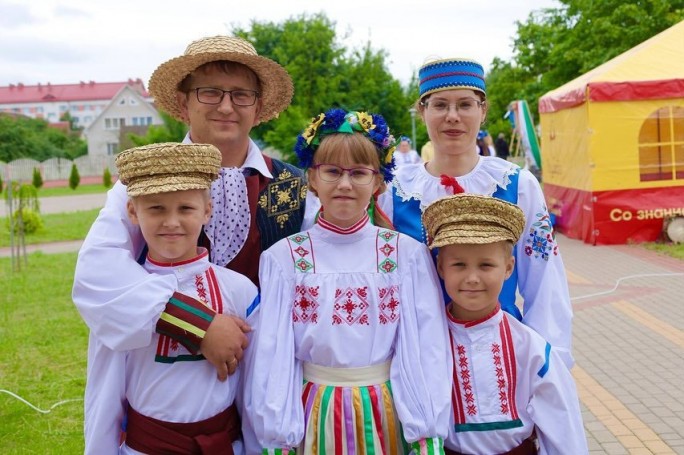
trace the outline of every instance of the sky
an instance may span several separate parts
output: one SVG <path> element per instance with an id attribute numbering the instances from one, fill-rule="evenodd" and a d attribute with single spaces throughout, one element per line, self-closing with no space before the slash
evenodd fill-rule
<path id="1" fill-rule="evenodd" d="M 116 82 L 139 78 L 147 85 L 150 76 L 158 65 L 171 58 L 181 55 L 190 42 L 201 37 L 230 33 L 234 27 L 249 28 L 252 21 L 281 23 L 290 18 L 322 12 L 336 24 L 337 38 L 349 48 L 362 48 L 369 40 L 373 49 L 388 51 L 388 66 L 395 78 L 406 84 L 424 62 L 436 58 L 461 57 L 472 58 L 482 63 L 486 71 L 494 56 L 508 61 L 512 56 L 512 41 L 516 31 L 515 21 L 525 21 L 531 11 L 561 6 L 557 0 L 525 0 L 518 2 L 507 0 L 408 0 L 342 1 L 330 2 L 308 0 L 76 0 L 0 0 L 0 87 L 21 82 L 26 85 L 76 83 L 81 81 Z"/>

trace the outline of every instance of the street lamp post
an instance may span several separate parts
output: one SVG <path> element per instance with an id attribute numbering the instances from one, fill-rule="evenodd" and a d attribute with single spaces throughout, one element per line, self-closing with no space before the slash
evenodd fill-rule
<path id="1" fill-rule="evenodd" d="M 415 119 L 416 113 L 416 109 L 412 107 L 407 111 L 409 112 L 411 117 L 412 131 L 412 140 L 413 148 L 417 150 L 416 135 Z"/>

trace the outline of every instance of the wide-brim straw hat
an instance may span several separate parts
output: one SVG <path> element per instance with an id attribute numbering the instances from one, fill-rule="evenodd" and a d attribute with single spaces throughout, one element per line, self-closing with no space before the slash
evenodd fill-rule
<path id="1" fill-rule="evenodd" d="M 211 182 L 217 178 L 220 170 L 222 157 L 220 152 L 215 146 L 208 144 L 158 143 L 128 149 L 118 154 L 115 159 L 115 163 L 118 169 L 120 181 L 127 186 L 127 193 L 129 197 L 195 189 L 207 189 L 211 187 Z"/>
<path id="2" fill-rule="evenodd" d="M 262 104 L 262 108 L 257 120 L 263 122 L 275 118 L 288 107 L 292 99 L 294 89 L 292 79 L 284 68 L 273 60 L 258 55 L 253 45 L 247 41 L 237 37 L 225 36 L 215 36 L 199 39 L 189 44 L 183 55 L 172 59 L 160 65 L 153 73 L 149 82 L 149 91 L 155 99 L 155 103 L 162 109 L 178 120 L 185 121 L 181 114 L 177 98 L 177 93 L 180 83 L 191 73 L 199 67 L 207 63 L 215 61 L 230 61 L 240 63 L 248 67 L 255 73 L 259 80 L 261 88 L 260 93 Z"/>
<path id="3" fill-rule="evenodd" d="M 429 205 L 423 213 L 422 220 L 428 234 L 430 248 L 434 248 L 454 244 L 489 244 L 501 241 L 510 241 L 515 244 L 522 234 L 525 224 L 524 212 L 516 205 L 490 196 L 462 193 L 440 199 Z"/>

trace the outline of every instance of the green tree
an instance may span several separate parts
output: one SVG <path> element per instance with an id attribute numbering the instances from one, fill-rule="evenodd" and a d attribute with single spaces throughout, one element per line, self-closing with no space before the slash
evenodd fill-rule
<path id="1" fill-rule="evenodd" d="M 52 157 L 64 157 L 72 159 L 87 153 L 87 144 L 79 137 L 79 133 L 66 131 L 51 127 L 44 119 L 35 119 L 19 116 L 12 116 L 0 114 L 0 161 L 8 162 L 20 158 L 32 158 L 41 162 Z"/>
<path id="2" fill-rule="evenodd" d="M 40 189 L 43 185 L 43 180 L 42 175 L 40 171 L 37 167 L 34 167 L 33 170 L 32 178 L 32 182 L 33 186 L 37 189 Z"/>
<path id="3" fill-rule="evenodd" d="M 112 185 L 112 178 L 111 173 L 109 170 L 109 168 L 105 168 L 103 174 L 103 184 L 106 188 L 110 188 Z"/>
<path id="4" fill-rule="evenodd" d="M 74 190 L 79 186 L 80 182 L 80 177 L 79 172 L 75 163 L 73 163 L 72 166 L 70 173 L 69 180 L 69 187 L 73 190 Z"/>
<path id="5" fill-rule="evenodd" d="M 275 120 L 259 126 L 253 130 L 253 137 L 281 151 L 286 160 L 295 161 L 293 149 L 297 136 L 314 115 L 333 107 L 366 110 L 383 115 L 394 132 L 410 132 L 410 117 L 407 111 L 411 104 L 399 82 L 392 77 L 387 68 L 387 54 L 385 50 L 374 51 L 369 44 L 359 50 L 349 50 L 338 41 L 335 30 L 335 23 L 320 13 L 313 15 L 301 15 L 280 23 L 252 21 L 249 29 L 235 28 L 232 33 L 247 39 L 253 43 L 259 54 L 275 60 L 286 68 L 295 83 L 295 93 L 292 105 Z"/>
<path id="6" fill-rule="evenodd" d="M 536 112 L 538 99 L 545 93 L 556 88 L 620 54 L 684 19 L 684 0 L 560 0 L 561 7 L 533 11 L 524 22 L 518 22 L 516 35 L 513 39 L 514 56 L 511 62 L 494 61 L 488 75 L 488 94 L 502 96 L 505 92 L 509 98 L 508 102 L 518 99 L 525 99 L 529 102 L 532 112 Z M 492 102 L 491 114 L 498 117 L 503 101 Z"/>

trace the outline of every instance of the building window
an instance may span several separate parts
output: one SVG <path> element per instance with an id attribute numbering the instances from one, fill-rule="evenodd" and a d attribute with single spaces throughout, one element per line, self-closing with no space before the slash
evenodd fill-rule
<path id="1" fill-rule="evenodd" d="M 137 117 L 132 117 L 132 123 L 134 126 L 138 126 L 139 124 L 138 120 L 140 119 Z"/>
<path id="2" fill-rule="evenodd" d="M 125 98 L 121 98 L 118 102 L 119 105 L 125 105 L 126 103 L 126 102 Z"/>
<path id="3" fill-rule="evenodd" d="M 129 104 L 132 105 L 138 105 L 138 101 L 134 98 L 130 98 L 129 100 Z"/>
<path id="4" fill-rule="evenodd" d="M 684 108 L 677 106 L 666 106 L 652 113 L 643 123 L 639 134 L 639 150 L 640 182 L 651 181 L 684 180 Z"/>
<path id="5" fill-rule="evenodd" d="M 115 130 L 125 126 L 125 118 L 105 118 L 105 129 L 111 129 Z"/>
<path id="6" fill-rule="evenodd" d="M 118 150 L 118 143 L 107 143 L 107 155 L 115 155 Z"/>
<path id="7" fill-rule="evenodd" d="M 149 116 L 145 119 L 147 120 L 146 124 L 149 125 L 153 124 L 152 123 L 152 118 L 153 117 Z"/>

